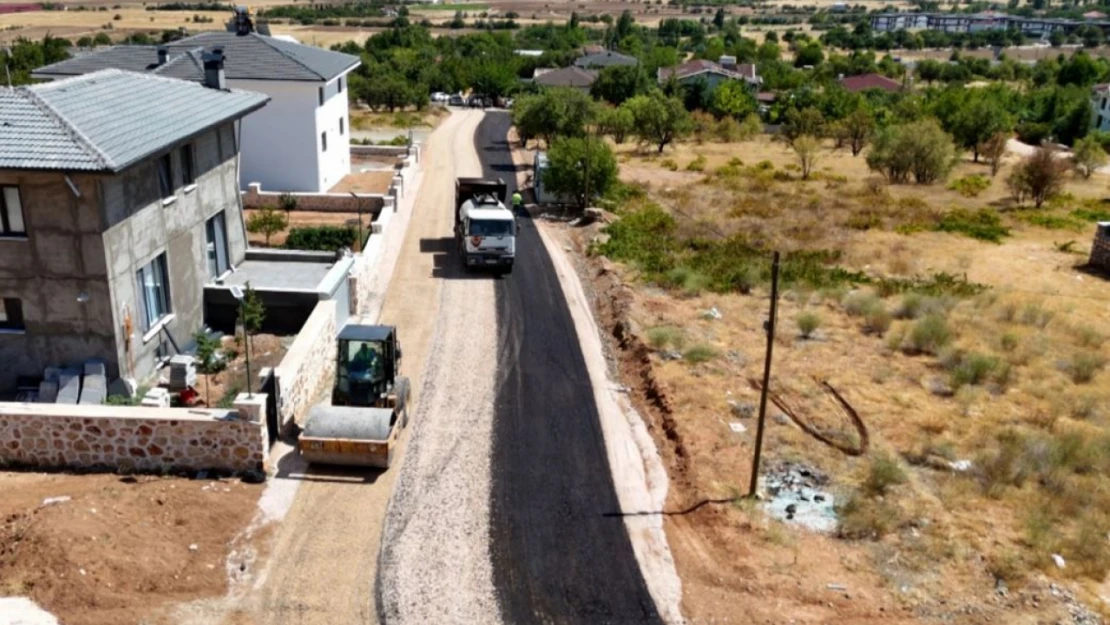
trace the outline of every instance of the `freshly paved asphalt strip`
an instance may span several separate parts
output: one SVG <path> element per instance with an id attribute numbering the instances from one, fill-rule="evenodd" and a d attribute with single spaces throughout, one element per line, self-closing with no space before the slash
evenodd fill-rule
<path id="1" fill-rule="evenodd" d="M 620 510 L 612 479 L 592 387 L 576 333 L 554 267 L 532 223 L 525 217 L 521 222 L 514 273 L 497 283 L 498 359 L 498 389 L 491 463 L 490 543 L 494 583 L 504 623 L 515 624 L 546 623 L 595 625 L 662 623 L 644 581 L 621 516 L 611 514 Z M 513 187 L 516 175 L 505 138 L 511 122 L 507 113 L 490 112 L 479 126 L 474 138 L 486 177 L 501 177 Z"/>

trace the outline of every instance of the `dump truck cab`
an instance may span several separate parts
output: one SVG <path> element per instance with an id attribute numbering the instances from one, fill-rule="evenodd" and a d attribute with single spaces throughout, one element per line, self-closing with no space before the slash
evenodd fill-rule
<path id="1" fill-rule="evenodd" d="M 463 266 L 468 269 L 488 268 L 500 273 L 509 273 L 514 265 L 517 237 L 517 226 L 515 213 L 504 205 L 508 187 L 502 179 L 458 178 L 456 182 L 455 233 L 458 249 Z"/>

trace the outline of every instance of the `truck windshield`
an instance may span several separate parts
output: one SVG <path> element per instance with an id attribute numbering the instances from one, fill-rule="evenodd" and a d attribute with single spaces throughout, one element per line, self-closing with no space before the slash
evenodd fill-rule
<path id="1" fill-rule="evenodd" d="M 469 227 L 469 236 L 508 236 L 512 234 L 512 222 L 507 220 L 471 220 Z"/>
<path id="2" fill-rule="evenodd" d="M 382 351 L 383 347 L 381 343 L 369 341 L 348 341 L 341 347 L 339 357 L 339 376 L 362 382 L 377 381 L 384 377 Z"/>

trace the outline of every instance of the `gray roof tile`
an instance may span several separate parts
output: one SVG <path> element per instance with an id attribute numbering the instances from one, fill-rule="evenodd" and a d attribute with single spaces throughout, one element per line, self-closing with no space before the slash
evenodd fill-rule
<path id="1" fill-rule="evenodd" d="M 360 64 L 359 57 L 252 33 L 244 35 L 220 31 L 202 33 L 167 44 L 171 59 L 166 65 L 174 65 L 182 55 L 193 54 L 198 65 L 200 61 L 198 49 L 223 48 L 225 56 L 225 74 L 228 79 L 306 81 L 328 81 Z M 157 61 L 157 46 L 116 46 L 80 54 L 70 59 L 37 69 L 32 74 L 37 77 L 51 77 L 83 74 L 107 68 L 154 72 L 197 81 L 193 70 L 181 65 L 175 69 L 159 68 Z M 198 67 L 199 75 L 203 75 L 202 67 Z"/>
<path id="2" fill-rule="evenodd" d="M 245 91 L 220 91 L 198 84 L 151 75 L 108 69 L 78 77 L 27 87 L 0 89 L 0 168 L 118 171 L 223 122 L 241 117 L 264 105 L 269 96 Z"/>

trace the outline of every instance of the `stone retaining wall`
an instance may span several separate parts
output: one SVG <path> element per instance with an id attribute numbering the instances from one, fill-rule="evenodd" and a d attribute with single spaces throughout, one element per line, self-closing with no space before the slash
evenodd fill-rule
<path id="1" fill-rule="evenodd" d="M 278 388 L 277 402 L 280 429 L 292 423 L 302 423 L 312 405 L 323 398 L 334 377 L 336 341 L 336 300 L 325 300 L 318 303 L 280 363 L 273 370 Z"/>
<path id="2" fill-rule="evenodd" d="M 382 210 L 390 199 L 389 195 L 369 194 L 359 194 L 357 198 L 347 193 L 291 193 L 297 200 L 296 211 L 321 212 L 357 212 L 361 209 L 366 214 L 376 214 Z M 249 183 L 247 191 L 242 193 L 243 208 L 280 207 L 280 197 L 283 193 L 262 190 L 260 183 Z"/>
<path id="3" fill-rule="evenodd" d="M 1110 222 L 1099 222 L 1097 228 L 1090 257 L 1089 264 L 1094 267 L 1110 272 Z"/>
<path id="4" fill-rule="evenodd" d="M 243 419 L 237 411 L 97 405 L 75 405 L 12 403 L 0 403 L 0 464 L 40 468 L 102 468 L 126 471 L 202 470 L 243 471 L 264 469 L 268 451 L 265 423 Z"/>

